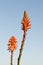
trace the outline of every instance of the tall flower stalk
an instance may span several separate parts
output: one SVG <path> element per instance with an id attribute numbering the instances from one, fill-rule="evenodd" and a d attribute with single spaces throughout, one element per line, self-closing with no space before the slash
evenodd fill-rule
<path id="1" fill-rule="evenodd" d="M 20 60 L 22 55 L 24 44 L 25 44 L 26 34 L 29 28 L 30 29 L 31 28 L 30 19 L 28 16 L 28 14 L 25 10 L 24 13 L 24 14 L 22 22 L 22 28 L 23 32 L 24 32 L 22 41 L 20 50 L 18 60 L 17 65 L 20 65 Z"/>
<path id="2" fill-rule="evenodd" d="M 9 41 L 8 44 L 8 49 L 11 53 L 11 58 L 10 65 L 13 65 L 13 53 L 16 49 L 17 47 L 17 39 L 13 36 L 12 36 Z"/>

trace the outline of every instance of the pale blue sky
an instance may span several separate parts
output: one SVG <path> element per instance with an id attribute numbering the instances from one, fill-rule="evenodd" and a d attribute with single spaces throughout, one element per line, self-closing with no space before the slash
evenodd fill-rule
<path id="1" fill-rule="evenodd" d="M 26 10 L 27 11 L 31 21 L 32 27 L 27 33 L 27 38 L 26 39 L 24 48 L 23 53 L 21 60 L 21 65 L 43 65 L 43 0 L 0 0 L 0 65 L 7 65 L 5 64 L 10 65 L 10 54 L 8 50 L 7 49 L 7 44 L 9 39 L 13 34 L 18 40 L 18 47 L 16 51 L 15 50 L 14 55 L 13 60 L 14 58 L 13 63 L 13 65 L 17 65 L 17 60 L 19 52 L 19 49 L 20 47 L 23 34 L 23 30 L 22 32 L 21 28 L 22 27 L 21 23 L 23 16 L 24 10 Z"/>

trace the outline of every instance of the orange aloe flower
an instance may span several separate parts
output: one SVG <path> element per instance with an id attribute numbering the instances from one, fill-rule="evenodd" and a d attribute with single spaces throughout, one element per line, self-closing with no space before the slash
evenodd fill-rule
<path id="1" fill-rule="evenodd" d="M 24 10 L 24 14 L 22 22 L 22 30 L 24 31 L 23 38 L 21 44 L 20 52 L 19 55 L 17 65 L 20 65 L 20 61 L 22 54 L 25 42 L 26 36 L 26 32 L 29 31 L 27 30 L 31 28 L 30 19 L 28 16 L 27 12 L 25 11 Z"/>
<path id="2" fill-rule="evenodd" d="M 8 50 L 10 51 L 14 51 L 17 47 L 17 39 L 13 36 L 12 36 L 9 41 L 8 46 Z"/>
<path id="3" fill-rule="evenodd" d="M 25 10 L 24 13 L 24 14 L 22 22 L 22 31 L 23 29 L 26 33 L 27 31 L 27 30 L 31 28 L 30 19 L 28 16 L 28 14 Z"/>

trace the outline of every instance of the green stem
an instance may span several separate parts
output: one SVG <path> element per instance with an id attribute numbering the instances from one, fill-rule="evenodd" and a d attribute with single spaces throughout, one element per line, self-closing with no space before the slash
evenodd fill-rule
<path id="1" fill-rule="evenodd" d="M 26 36 L 26 32 L 24 32 L 24 33 L 21 46 L 19 55 L 17 65 L 20 65 L 20 60 L 22 55 L 24 44 Z"/>
<path id="2" fill-rule="evenodd" d="M 11 65 L 13 65 L 13 51 L 11 51 Z"/>

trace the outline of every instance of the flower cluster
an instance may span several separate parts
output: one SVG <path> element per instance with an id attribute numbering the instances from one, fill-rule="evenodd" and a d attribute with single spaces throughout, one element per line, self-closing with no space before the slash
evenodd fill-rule
<path id="1" fill-rule="evenodd" d="M 10 51 L 14 51 L 17 47 L 17 39 L 13 36 L 12 36 L 9 41 L 8 46 L 8 50 Z"/>
<path id="2" fill-rule="evenodd" d="M 31 28 L 30 19 L 28 16 L 28 14 L 25 10 L 24 13 L 24 14 L 22 22 L 22 31 L 23 29 L 26 33 L 27 31 L 27 30 Z"/>

